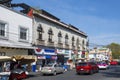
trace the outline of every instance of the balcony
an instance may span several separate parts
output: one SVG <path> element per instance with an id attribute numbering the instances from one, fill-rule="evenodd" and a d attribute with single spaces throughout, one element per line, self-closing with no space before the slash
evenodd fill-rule
<path id="1" fill-rule="evenodd" d="M 63 48 L 63 43 L 59 42 L 57 45 L 57 47 L 62 48 Z"/>
<path id="2" fill-rule="evenodd" d="M 55 46 L 53 41 L 48 41 L 47 44 L 47 46 L 52 47 L 54 47 Z"/>
<path id="3" fill-rule="evenodd" d="M 65 48 L 68 49 L 69 49 L 69 44 L 65 44 Z"/>
<path id="4" fill-rule="evenodd" d="M 77 45 L 77 49 L 80 49 L 80 45 Z"/>
<path id="5" fill-rule="evenodd" d="M 45 45 L 45 40 L 37 39 L 37 45 Z"/>

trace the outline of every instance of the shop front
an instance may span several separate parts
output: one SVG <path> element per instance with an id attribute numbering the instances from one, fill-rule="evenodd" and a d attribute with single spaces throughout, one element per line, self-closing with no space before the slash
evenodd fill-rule
<path id="1" fill-rule="evenodd" d="M 19 46 L 6 46 L 0 45 L 0 56 L 3 56 L 1 57 L 0 58 L 0 66 L 3 68 L 0 68 L 0 71 L 10 71 L 10 67 L 11 61 L 7 61 L 14 55 L 28 55 L 28 51 L 29 49 L 33 49 L 33 47 L 29 47 Z M 3 60 L 4 57 L 4 62 Z M 2 60 L 2 61 L 1 62 L 1 60 Z M 6 61 L 5 62 L 5 60 L 6 60 Z"/>
<path id="2" fill-rule="evenodd" d="M 60 49 L 56 49 L 57 57 L 58 55 L 58 60 L 56 61 L 63 63 L 61 64 L 67 63 L 68 59 L 69 60 L 71 56 L 71 51 L 70 50 Z"/>
<path id="3" fill-rule="evenodd" d="M 35 50 L 35 53 L 38 59 L 37 64 L 36 62 L 37 68 L 37 70 L 41 70 L 41 66 L 42 67 L 47 64 L 51 63 L 55 63 L 57 59 L 57 56 L 55 52 L 55 49 L 41 49 L 39 48 Z"/>
<path id="4" fill-rule="evenodd" d="M 10 71 L 9 66 L 10 68 L 10 61 L 12 61 L 12 58 L 8 56 L 0 56 L 0 72 L 3 72 Z"/>
<path id="5" fill-rule="evenodd" d="M 13 61 L 15 61 L 11 63 L 11 69 L 13 65 L 13 68 L 16 64 L 22 66 L 25 70 L 30 71 L 35 71 L 36 67 L 37 66 L 33 64 L 37 62 L 37 57 L 34 55 L 13 55 L 12 58 Z M 15 65 L 14 66 L 14 64 L 15 64 Z"/>

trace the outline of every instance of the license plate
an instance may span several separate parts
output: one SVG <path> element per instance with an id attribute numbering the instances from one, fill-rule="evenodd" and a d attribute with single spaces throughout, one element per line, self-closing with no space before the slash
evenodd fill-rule
<path id="1" fill-rule="evenodd" d="M 82 68 L 81 70 L 83 70 Z"/>

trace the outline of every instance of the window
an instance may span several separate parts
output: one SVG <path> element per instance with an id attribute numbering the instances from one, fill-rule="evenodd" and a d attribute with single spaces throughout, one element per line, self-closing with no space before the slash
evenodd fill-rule
<path id="1" fill-rule="evenodd" d="M 76 43 L 77 47 L 79 47 L 79 39 L 78 37 Z"/>
<path id="2" fill-rule="evenodd" d="M 72 40 L 72 46 L 74 46 L 74 42 L 75 40 L 73 35 Z"/>
<path id="3" fill-rule="evenodd" d="M 58 43 L 62 43 L 62 37 L 61 30 L 58 34 Z"/>
<path id="4" fill-rule="evenodd" d="M 6 37 L 7 37 L 7 26 L 6 25 L 8 24 L 0 22 L 0 37 L 3 37 L 1 38 Z"/>
<path id="5" fill-rule="evenodd" d="M 83 47 L 85 45 L 85 41 L 83 39 L 82 43 Z"/>
<path id="6" fill-rule="evenodd" d="M 26 28 L 20 27 L 20 40 L 28 40 L 28 29 Z"/>
<path id="7" fill-rule="evenodd" d="M 65 37 L 65 44 L 68 44 L 68 34 L 66 34 Z"/>
<path id="8" fill-rule="evenodd" d="M 51 42 L 52 42 L 52 38 L 53 32 L 51 28 L 48 30 L 48 41 Z"/>
<path id="9" fill-rule="evenodd" d="M 38 33 L 38 40 L 42 40 L 43 30 L 42 26 L 41 25 L 40 23 L 37 29 Z"/>

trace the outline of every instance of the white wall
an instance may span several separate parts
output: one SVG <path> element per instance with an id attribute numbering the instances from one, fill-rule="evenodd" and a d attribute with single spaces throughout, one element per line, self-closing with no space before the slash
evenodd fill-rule
<path id="1" fill-rule="evenodd" d="M 6 43 L 10 45 L 12 45 L 19 46 L 17 45 L 24 46 L 31 46 L 32 40 L 32 19 L 26 16 L 16 12 L 12 10 L 2 6 L 0 6 L 0 21 L 3 22 L 7 23 L 8 29 L 8 41 L 4 40 L 1 40 L 0 38 L 1 43 L 5 43 L 6 45 Z M 28 41 L 26 42 L 20 42 L 19 39 L 19 28 L 20 26 L 24 27 L 28 29 L 28 35 L 29 33 L 28 37 Z"/>
<path id="2" fill-rule="evenodd" d="M 82 50 L 82 42 L 84 39 L 86 45 L 87 40 L 85 39 L 87 38 L 84 38 L 78 34 L 76 34 L 76 33 L 65 28 L 61 26 L 46 20 L 42 18 L 37 18 L 39 17 L 35 18 L 34 26 L 34 30 L 38 30 L 37 29 L 38 25 L 41 24 L 44 31 L 43 36 L 43 40 L 45 40 L 46 45 L 48 41 L 48 32 L 49 28 L 52 28 L 54 34 L 53 37 L 53 41 L 57 46 L 58 42 L 58 32 L 61 31 L 62 35 L 62 42 L 64 45 L 65 41 L 65 36 L 67 32 L 69 39 L 68 38 L 68 43 L 71 49 L 72 41 L 71 40 L 73 35 L 75 39 L 75 47 L 76 45 L 76 41 L 78 37 L 81 45 L 80 46 L 80 50 Z M 34 34 L 33 38 L 34 36 L 33 40 L 34 38 L 34 42 L 38 36 L 37 34 L 36 36 L 37 32 L 35 31 L 34 31 L 33 35 Z"/>

